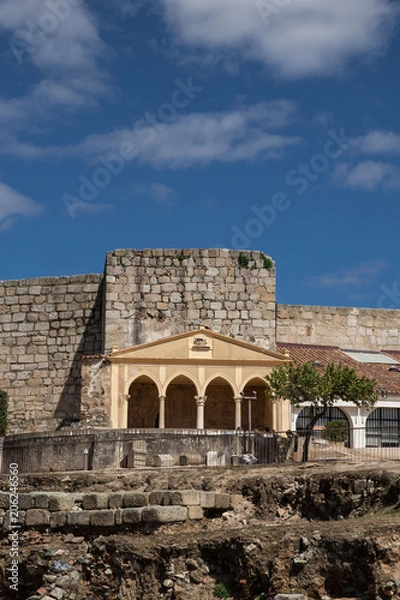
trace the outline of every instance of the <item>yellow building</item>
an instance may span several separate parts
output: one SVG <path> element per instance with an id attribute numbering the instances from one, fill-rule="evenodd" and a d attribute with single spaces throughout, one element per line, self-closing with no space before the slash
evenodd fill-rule
<path id="1" fill-rule="evenodd" d="M 110 423 L 112 428 L 206 429 L 233 430 L 238 428 L 263 430 L 267 427 L 282 432 L 290 427 L 290 405 L 286 402 L 272 402 L 267 393 L 265 377 L 275 367 L 286 363 L 287 359 L 281 354 L 263 349 L 202 327 L 197 330 L 183 333 L 126 349 L 114 349 L 108 357 L 110 365 L 104 375 L 109 378 L 109 384 L 104 386 L 109 390 L 110 402 Z"/>

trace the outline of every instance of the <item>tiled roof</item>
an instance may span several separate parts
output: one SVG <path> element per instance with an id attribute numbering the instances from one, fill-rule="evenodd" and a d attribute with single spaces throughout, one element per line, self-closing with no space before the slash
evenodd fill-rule
<path id="1" fill-rule="evenodd" d="M 376 380 L 378 392 L 383 389 L 387 396 L 400 396 L 400 364 L 399 371 L 393 369 L 394 365 L 371 363 L 361 363 L 347 356 L 339 347 L 331 346 L 314 345 L 283 343 L 277 343 L 277 349 L 283 353 L 288 353 L 291 359 L 302 364 L 306 362 L 317 361 L 320 363 L 320 368 L 323 369 L 330 363 L 345 365 L 355 370 L 358 376 L 364 376 Z M 400 361 L 400 351 L 385 351 L 381 353 Z"/>

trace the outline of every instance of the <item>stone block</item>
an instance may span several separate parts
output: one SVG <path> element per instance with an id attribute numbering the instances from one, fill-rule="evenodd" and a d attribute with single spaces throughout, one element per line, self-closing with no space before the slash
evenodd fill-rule
<path id="1" fill-rule="evenodd" d="M 173 504 L 172 500 L 172 496 L 173 492 L 166 490 L 157 490 L 159 491 L 150 492 L 149 499 L 149 504 L 154 505 L 160 505 L 167 506 Z"/>
<path id="2" fill-rule="evenodd" d="M 114 510 L 95 510 L 90 513 L 90 525 L 96 527 L 110 527 L 114 526 L 115 522 L 114 517 Z"/>
<path id="3" fill-rule="evenodd" d="M 200 494 L 200 506 L 203 508 L 215 508 L 215 501 L 216 493 L 214 492 L 209 492 L 201 491 Z"/>
<path id="4" fill-rule="evenodd" d="M 50 518 L 50 527 L 53 529 L 57 529 L 65 526 L 67 521 L 67 516 L 66 518 L 67 513 L 64 511 L 57 511 L 59 512 L 55 512 L 51 513 Z"/>
<path id="5" fill-rule="evenodd" d="M 173 465 L 173 459 L 172 455 L 168 454 L 160 454 L 154 456 L 154 466 L 157 467 L 172 467 Z"/>
<path id="6" fill-rule="evenodd" d="M 7 510 L 4 515 L 3 522 L 3 529 L 7 530 L 7 531 L 11 529 L 15 524 L 24 525 L 26 516 L 26 511 L 18 510 L 18 514 L 16 519 L 15 511 Z"/>
<path id="7" fill-rule="evenodd" d="M 10 505 L 10 494 L 7 492 L 0 492 L 0 509 L 8 509 Z"/>
<path id="8" fill-rule="evenodd" d="M 188 518 L 191 520 L 201 520 L 203 517 L 203 510 L 201 506 L 195 505 L 191 505 L 189 506 L 188 507 Z"/>
<path id="9" fill-rule="evenodd" d="M 121 493 L 110 493 L 108 497 L 108 506 L 110 509 L 114 509 L 121 508 L 123 504 L 123 494 Z"/>
<path id="10" fill-rule="evenodd" d="M 65 596 L 65 590 L 59 587 L 55 587 L 50 593 L 50 597 L 55 600 L 64 600 Z"/>
<path id="11" fill-rule="evenodd" d="M 27 527 L 44 526 L 50 524 L 50 512 L 46 510 L 42 509 L 36 509 L 32 508 L 27 510 L 25 518 L 25 523 Z"/>
<path id="12" fill-rule="evenodd" d="M 19 510 L 26 510 L 30 508 L 33 508 L 34 504 L 32 495 L 27 493 L 21 493 L 23 494 L 18 494 L 18 506 Z M 47 506 L 39 506 L 36 508 L 47 508 Z"/>
<path id="13" fill-rule="evenodd" d="M 219 452 L 215 451 L 208 451 L 206 455 L 206 465 L 209 466 L 225 466 L 226 464 L 226 458 L 225 454 L 220 454 Z"/>
<path id="14" fill-rule="evenodd" d="M 89 494 L 83 494 L 83 510 L 91 510 L 104 509 L 108 508 L 108 500 L 109 496 L 108 493 L 93 493 Z"/>
<path id="15" fill-rule="evenodd" d="M 142 521 L 142 514 L 144 509 L 142 508 L 125 508 L 121 510 L 122 514 L 122 522 L 126 524 L 134 523 L 138 523 Z"/>
<path id="16" fill-rule="evenodd" d="M 216 493 L 215 498 L 215 508 L 222 509 L 226 509 L 230 508 L 230 494 L 224 493 Z"/>
<path id="17" fill-rule="evenodd" d="M 123 507 L 141 507 L 147 505 L 149 500 L 148 494 L 139 492 L 126 492 L 123 497 Z"/>
<path id="18" fill-rule="evenodd" d="M 76 527 L 83 526 L 89 526 L 90 522 L 90 517 L 91 511 L 71 511 L 67 513 L 67 525 Z"/>
<path id="19" fill-rule="evenodd" d="M 34 507 L 37 508 L 48 509 L 49 505 L 49 498 L 48 494 L 43 493 L 39 492 L 35 492 L 31 494 L 31 498 L 33 502 Z"/>
<path id="20" fill-rule="evenodd" d="M 235 508 L 242 502 L 243 498 L 244 497 L 240 494 L 230 494 L 230 508 L 234 509 Z"/>
<path id="21" fill-rule="evenodd" d="M 186 507 L 180 506 L 161 506 L 153 505 L 143 509 L 142 517 L 143 521 L 148 522 L 156 522 L 160 523 L 171 522 L 179 522 L 186 521 L 188 516 L 188 511 Z"/>
<path id="22" fill-rule="evenodd" d="M 185 490 L 181 491 L 176 491 L 172 492 L 172 504 L 175 505 L 184 505 L 182 506 L 199 505 L 200 503 L 200 495 L 199 491 L 193 490 Z"/>
<path id="23" fill-rule="evenodd" d="M 49 501 L 48 505 L 50 511 L 54 512 L 61 511 L 70 511 L 74 506 L 76 497 L 71 494 L 59 492 L 60 493 L 53 493 L 49 494 Z"/>

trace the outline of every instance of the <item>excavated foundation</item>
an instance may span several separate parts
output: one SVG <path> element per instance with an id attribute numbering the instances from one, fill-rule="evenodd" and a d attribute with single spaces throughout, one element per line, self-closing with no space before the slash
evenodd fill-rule
<path id="1" fill-rule="evenodd" d="M 201 518 L 162 522 L 146 521 L 116 524 L 116 520 L 96 527 L 77 524 L 52 530 L 50 526 L 22 527 L 18 533 L 18 590 L 10 589 L 12 541 L 5 526 L 5 513 L 0 550 L 2 579 L 0 598 L 82 600 L 86 598 L 113 600 L 155 599 L 206 600 L 218 597 L 245 600 L 273 598 L 277 594 L 304 594 L 310 598 L 325 600 L 329 598 L 395 599 L 400 593 L 400 466 L 394 462 L 384 466 L 306 465 L 275 468 L 248 467 L 242 468 L 153 470 L 130 472 L 62 474 L 55 476 L 27 476 L 19 478 L 20 492 L 25 499 L 33 492 L 45 503 L 45 496 L 80 494 L 96 503 L 119 494 L 122 498 L 143 495 L 163 503 L 165 498 L 174 497 L 193 502 L 204 492 L 236 499 L 227 506 L 203 508 Z M 7 490 L 7 477 L 0 481 L 3 492 Z M 184 497 L 178 490 L 192 491 Z"/>

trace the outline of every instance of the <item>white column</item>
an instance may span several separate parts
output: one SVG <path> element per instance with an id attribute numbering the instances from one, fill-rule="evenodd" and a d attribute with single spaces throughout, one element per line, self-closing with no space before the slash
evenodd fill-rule
<path id="1" fill-rule="evenodd" d="M 197 429 L 204 429 L 204 408 L 207 398 L 206 396 L 200 397 L 202 396 L 195 396 L 196 403 L 197 409 L 197 423 L 196 425 Z"/>
<path id="2" fill-rule="evenodd" d="M 351 431 L 351 438 L 350 442 L 351 448 L 365 448 L 366 441 L 365 430 L 365 426 L 361 427 L 359 426 L 355 426 Z"/>
<path id="3" fill-rule="evenodd" d="M 159 428 L 161 429 L 165 429 L 165 406 L 166 396 L 159 396 Z"/>
<path id="4" fill-rule="evenodd" d="M 242 397 L 240 396 L 234 398 L 235 408 L 235 429 L 237 429 L 242 426 L 241 425 L 241 419 L 242 401 Z"/>

